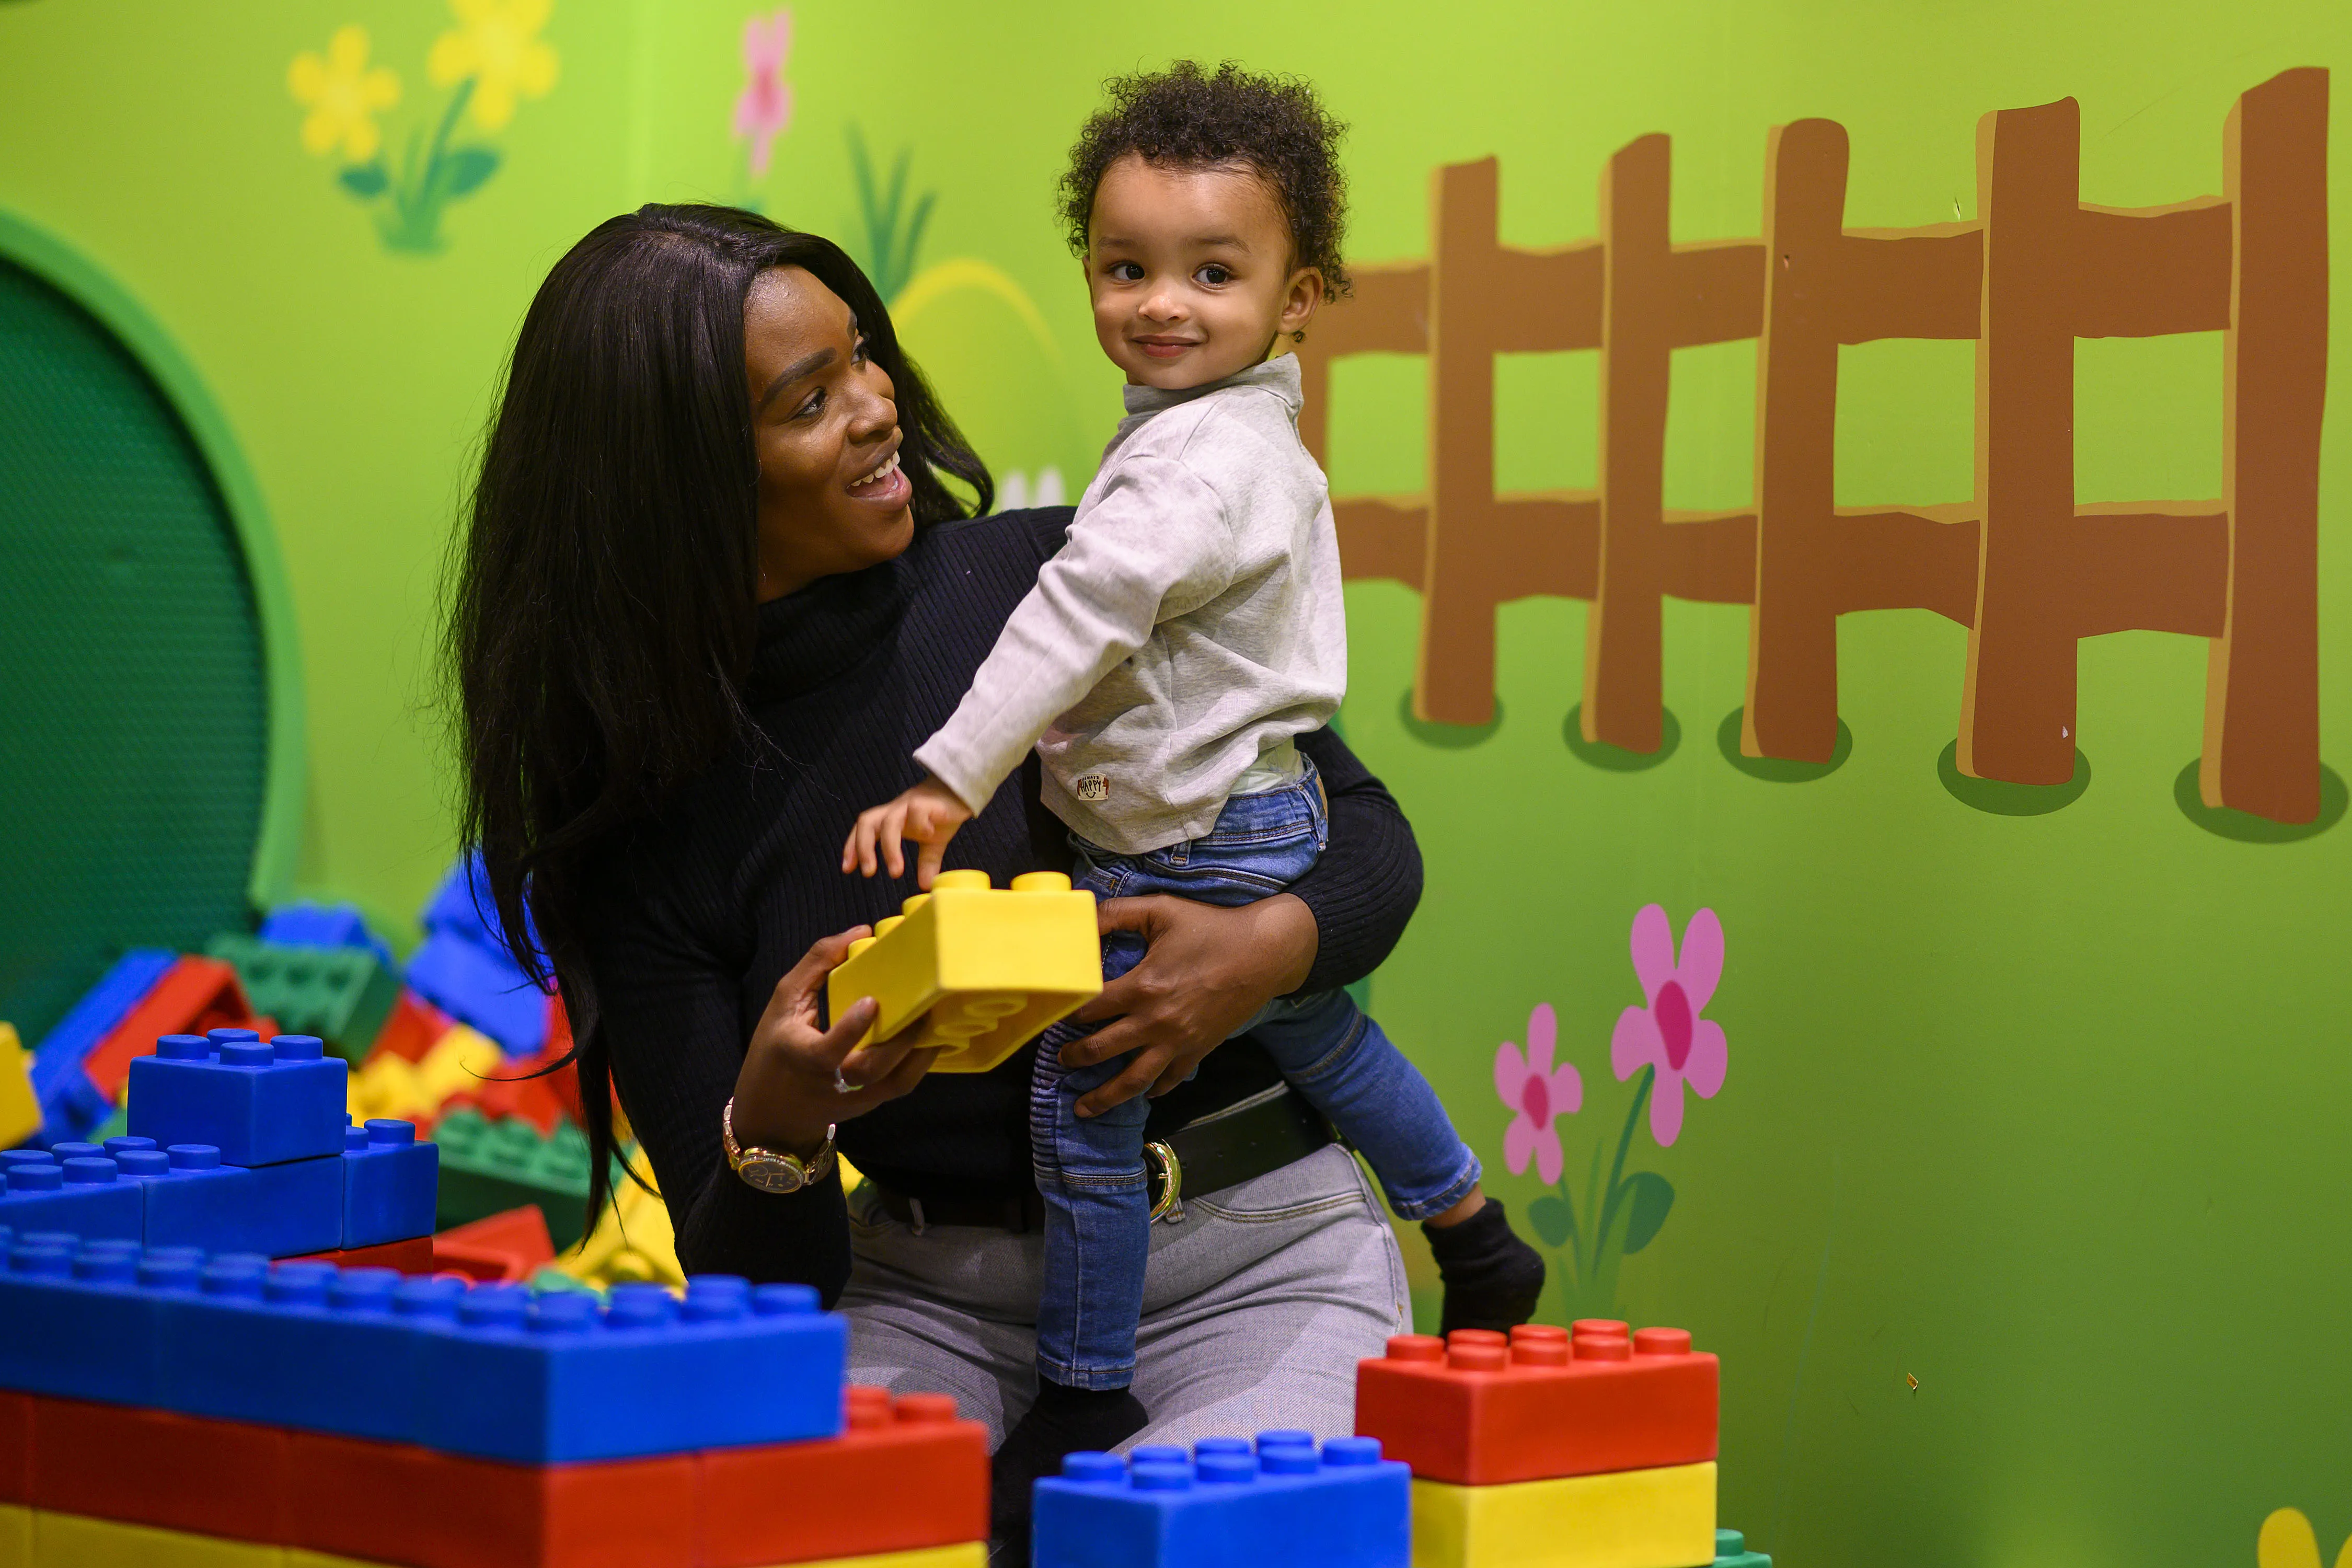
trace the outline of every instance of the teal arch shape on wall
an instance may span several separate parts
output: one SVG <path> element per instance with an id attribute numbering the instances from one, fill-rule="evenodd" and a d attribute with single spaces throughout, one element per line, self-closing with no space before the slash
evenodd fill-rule
<path id="1" fill-rule="evenodd" d="M 45 888 L 12 877 L 12 907 L 0 911 L 0 1012 L 34 1041 L 123 944 L 197 946 L 210 931 L 281 899 L 295 868 L 304 796 L 304 695 L 290 593 L 258 485 L 201 378 L 163 328 L 104 269 L 41 228 L 0 208 L 0 302 L 16 317 L 18 349 L 103 415 L 82 443 L 64 408 L 19 407 L 18 462 L 34 438 L 58 443 L 51 459 L 30 448 L 33 479 L 53 476 L 67 490 L 50 498 L 46 532 L 29 491 L 16 499 L 20 533 L 0 550 L 51 551 L 44 572 L 25 571 L 20 595 L 120 582 L 120 601 L 95 601 L 85 668 L 52 672 L 46 690 L 13 694 L 12 701 L 57 700 L 107 697 L 106 675 L 147 669 L 177 698 L 161 697 L 147 717 L 202 716 L 210 689 L 225 734 L 140 733 L 128 714 L 79 734 L 68 710 L 58 745 L 81 748 L 79 769 L 113 792 L 109 804 L 157 846 L 151 886 L 133 850 L 110 859 L 89 821 L 76 826 L 92 849 L 88 899 L 58 899 L 58 877 L 74 875 L 72 855 L 52 841 Z M 102 640 L 106 613 L 154 600 L 161 579 L 238 596 L 138 650 Z M 55 507 L 82 500 L 134 510 L 162 533 L 105 540 L 100 528 L 76 559 L 77 534 L 57 526 Z M 27 802 L 88 780 L 22 757 L 0 763 L 27 781 L 16 789 L 0 776 L 0 797 Z M 52 626 L 74 626 L 71 604 L 19 605 Z M 38 670 L 41 650 L 17 648 L 0 661 Z M 18 727 L 31 732 L 59 719 L 19 710 Z M 226 804 L 206 816 L 206 791 Z M 0 833 L 43 830 L 20 820 Z M 142 900 L 152 900 L 153 920 L 142 921 Z M 132 707 L 151 694 L 124 693 Z"/>

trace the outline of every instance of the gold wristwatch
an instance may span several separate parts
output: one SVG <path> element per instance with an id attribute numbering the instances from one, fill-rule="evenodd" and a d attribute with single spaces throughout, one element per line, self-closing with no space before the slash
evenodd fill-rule
<path id="1" fill-rule="evenodd" d="M 805 1161 L 795 1155 L 758 1147 L 746 1148 L 739 1144 L 732 1128 L 732 1098 L 722 1111 L 722 1141 L 730 1169 L 746 1184 L 761 1192 L 779 1194 L 793 1193 L 824 1179 L 835 1168 L 835 1125 L 828 1125 L 824 1142 L 816 1153 Z"/>

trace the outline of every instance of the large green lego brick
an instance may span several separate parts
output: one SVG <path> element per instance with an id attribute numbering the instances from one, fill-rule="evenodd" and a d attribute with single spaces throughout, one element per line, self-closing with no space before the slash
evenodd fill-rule
<path id="1" fill-rule="evenodd" d="M 208 955 L 231 963 L 257 1015 L 274 1018 L 283 1032 L 316 1036 L 333 1052 L 356 1064 L 366 1056 L 398 998 L 400 976 L 368 950 L 273 943 L 242 934 L 222 932 L 206 944 Z"/>
<path id="2" fill-rule="evenodd" d="M 441 1151 L 436 1228 L 445 1229 L 529 1204 L 541 1207 L 558 1252 L 575 1245 L 583 1234 L 591 1159 L 586 1136 L 569 1121 L 559 1123 L 552 1137 L 542 1138 L 530 1122 L 518 1117 L 490 1121 L 471 1107 L 461 1107 L 440 1120 L 433 1135 Z M 624 1179 L 615 1166 L 614 1180 Z"/>

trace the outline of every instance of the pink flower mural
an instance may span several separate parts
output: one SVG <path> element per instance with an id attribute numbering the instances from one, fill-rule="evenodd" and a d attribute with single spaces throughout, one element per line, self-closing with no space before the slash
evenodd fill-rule
<path id="1" fill-rule="evenodd" d="M 1653 903 L 1637 912 L 1631 931 L 1631 959 L 1645 996 L 1645 1005 L 1626 1007 L 1617 1022 L 1612 1040 L 1612 1065 L 1618 1079 L 1627 1079 L 1645 1066 L 1656 1069 L 1650 1107 L 1650 1128 L 1658 1145 L 1673 1146 L 1682 1130 L 1685 1084 L 1702 1099 L 1711 1099 L 1724 1085 L 1727 1063 L 1727 1043 L 1721 1026 L 1699 1016 L 1713 996 L 1724 965 L 1724 938 L 1719 921 L 1711 908 L 1696 910 L 1685 927 L 1678 961 L 1671 921 L 1663 908 Z"/>
<path id="2" fill-rule="evenodd" d="M 769 16 L 752 15 L 745 20 L 742 51 L 747 80 L 736 101 L 732 125 L 736 138 L 748 140 L 749 175 L 755 180 L 764 177 L 770 166 L 772 140 L 788 129 L 793 107 L 792 90 L 782 76 L 791 44 L 792 21 L 790 9 L 784 7 Z"/>
<path id="3" fill-rule="evenodd" d="M 1559 1023 L 1550 1004 L 1537 1005 L 1528 1017 L 1526 1051 L 1507 1041 L 1496 1052 L 1496 1092 L 1512 1114 L 1504 1134 L 1504 1162 L 1515 1175 L 1532 1163 L 1549 1189 L 1531 1199 L 1526 1213 L 1538 1238 L 1563 1255 L 1554 1273 L 1569 1318 L 1612 1316 L 1617 1275 L 1623 1258 L 1642 1252 L 1660 1233 L 1676 1201 L 1675 1186 L 1659 1172 L 1627 1168 L 1644 1110 L 1656 1144 L 1671 1147 L 1682 1132 L 1685 1087 L 1711 1099 L 1725 1082 L 1727 1050 L 1723 1028 L 1700 1016 L 1714 997 L 1725 963 L 1724 934 L 1714 910 L 1702 908 L 1690 918 L 1677 955 L 1672 922 L 1662 907 L 1650 904 L 1634 915 L 1629 950 L 1644 1002 L 1624 1009 L 1614 1027 L 1610 1056 L 1618 1080 L 1634 1080 L 1612 1157 L 1605 1136 L 1592 1146 L 1589 1173 L 1580 1184 L 1567 1180 L 1561 1120 L 1582 1110 L 1583 1083 L 1574 1064 L 1554 1064 Z"/>
<path id="4" fill-rule="evenodd" d="M 1560 1180 L 1563 1162 L 1557 1116 L 1575 1114 L 1582 1104 L 1582 1082 L 1578 1069 L 1570 1063 L 1553 1068 L 1557 1029 L 1556 1014 L 1549 1004 L 1538 1004 L 1531 1012 L 1527 1026 L 1528 1045 L 1524 1056 L 1517 1043 L 1505 1042 L 1496 1049 L 1493 1074 L 1497 1094 L 1516 1113 L 1505 1134 L 1505 1161 L 1513 1174 L 1524 1172 L 1532 1157 L 1541 1180 L 1549 1184 Z"/>

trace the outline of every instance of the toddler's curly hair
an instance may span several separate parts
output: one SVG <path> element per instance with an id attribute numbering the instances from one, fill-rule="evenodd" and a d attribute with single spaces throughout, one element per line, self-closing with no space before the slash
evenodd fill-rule
<path id="1" fill-rule="evenodd" d="M 1124 155 L 1135 154 L 1156 165 L 1192 168 L 1240 165 L 1257 173 L 1275 195 L 1288 223 L 1297 265 L 1321 272 L 1328 299 L 1345 299 L 1351 288 L 1341 256 L 1346 214 L 1346 184 L 1337 150 L 1347 127 L 1326 111 L 1310 85 L 1297 79 L 1252 73 L 1227 60 L 1212 76 L 1192 60 L 1179 60 L 1162 71 L 1136 73 L 1107 82 L 1108 103 L 1086 121 L 1059 184 L 1060 212 L 1073 253 L 1086 255 L 1094 199 L 1106 171 Z"/>

